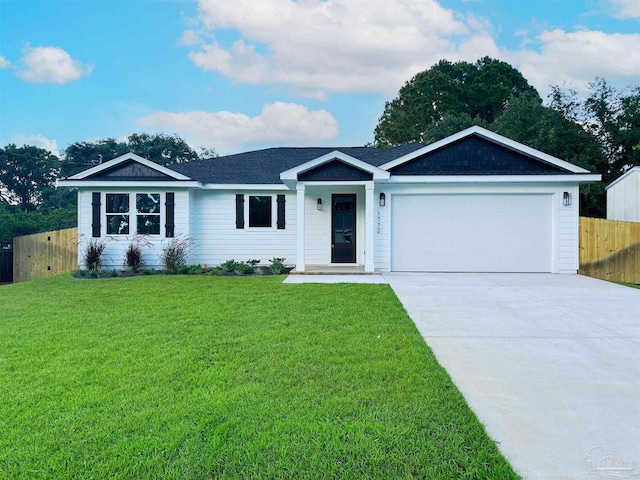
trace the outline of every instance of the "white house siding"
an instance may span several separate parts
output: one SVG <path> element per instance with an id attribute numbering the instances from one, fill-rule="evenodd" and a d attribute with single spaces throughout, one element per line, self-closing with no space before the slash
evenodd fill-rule
<path id="1" fill-rule="evenodd" d="M 579 268 L 579 254 L 578 250 L 579 240 L 579 191 L 578 186 L 574 185 L 556 186 L 554 215 L 556 216 L 556 234 L 557 242 L 555 259 L 557 271 L 553 273 L 558 273 L 575 274 Z M 571 205 L 567 206 L 563 205 L 563 193 L 568 191 L 571 195 Z"/>
<path id="2" fill-rule="evenodd" d="M 106 244 L 103 263 L 103 268 L 123 268 L 125 264 L 124 257 L 127 248 L 135 237 L 135 227 L 133 223 L 135 212 L 135 204 L 133 196 L 130 205 L 130 235 L 106 235 L 106 229 L 105 206 L 107 193 L 135 194 L 140 193 L 157 193 L 161 194 L 160 229 L 160 235 L 145 235 L 144 240 L 150 244 L 143 247 L 143 260 L 145 267 L 154 268 L 161 268 L 160 253 L 169 240 L 165 236 L 165 191 L 175 192 L 174 221 L 174 232 L 176 237 L 186 238 L 190 236 L 189 221 L 189 194 L 187 190 L 183 189 L 168 190 L 155 188 L 126 188 L 90 189 L 78 189 L 78 264 L 84 266 L 83 258 L 88 242 L 93 239 L 92 234 L 92 192 L 101 191 L 101 238 Z"/>
<path id="3" fill-rule="evenodd" d="M 640 167 L 635 167 L 610 185 L 607 190 L 607 218 L 613 220 L 640 222 Z"/>
<path id="4" fill-rule="evenodd" d="M 394 195 L 419 194 L 436 194 L 440 195 L 455 194 L 552 194 L 552 210 L 549 214 L 552 222 L 552 246 L 551 271 L 555 273 L 576 273 L 578 266 L 578 188 L 574 186 L 566 186 L 555 184 L 511 184 L 442 184 L 418 185 L 380 184 L 376 186 L 375 196 L 378 200 L 380 192 L 384 192 L 386 196 L 386 206 L 380 208 L 376 201 L 375 226 L 375 270 L 384 272 L 390 270 L 391 256 L 391 207 Z M 572 193 L 572 206 L 563 206 L 563 195 L 564 191 Z"/>
<path id="5" fill-rule="evenodd" d="M 305 265 L 329 265 L 331 261 L 331 207 L 333 194 L 356 194 L 356 260 L 358 264 L 364 264 L 365 230 L 365 195 L 364 186 L 360 185 L 342 186 L 315 186 L 307 184 L 305 195 Z M 317 211 L 317 201 L 319 197 L 322 201 L 322 211 Z"/>
<path id="6" fill-rule="evenodd" d="M 245 261 L 257 258 L 262 265 L 267 265 L 273 257 L 284 258 L 287 265 L 296 265 L 296 193 L 289 191 L 270 191 L 198 190 L 191 193 L 192 204 L 190 221 L 191 225 L 191 235 L 194 241 L 190 263 L 216 266 L 228 260 Z M 273 195 L 272 206 L 273 227 L 250 228 L 248 220 L 248 195 Z M 236 229 L 235 202 L 237 192 L 245 195 L 245 229 Z M 285 194 L 285 229 L 277 229 L 277 194 Z"/>

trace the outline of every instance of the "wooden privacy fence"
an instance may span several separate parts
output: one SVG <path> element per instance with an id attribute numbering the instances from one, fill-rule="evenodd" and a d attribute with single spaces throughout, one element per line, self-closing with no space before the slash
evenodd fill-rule
<path id="1" fill-rule="evenodd" d="M 65 229 L 18 237 L 14 238 L 13 249 L 13 279 L 15 283 L 44 278 L 78 269 L 77 257 L 78 253 L 78 228 Z"/>
<path id="2" fill-rule="evenodd" d="M 640 223 L 581 217 L 579 221 L 579 258 L 580 268 L 579 273 L 597 278 L 611 281 L 640 284 Z"/>

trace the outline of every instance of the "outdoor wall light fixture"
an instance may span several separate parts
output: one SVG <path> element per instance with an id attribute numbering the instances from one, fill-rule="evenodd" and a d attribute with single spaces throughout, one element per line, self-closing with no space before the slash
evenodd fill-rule
<path id="1" fill-rule="evenodd" d="M 385 193 L 380 193 L 379 200 L 379 205 L 383 207 L 386 205 L 386 197 Z"/>
<path id="2" fill-rule="evenodd" d="M 319 198 L 317 200 L 317 210 L 320 211 L 322 210 L 322 200 L 323 199 Z"/>
<path id="3" fill-rule="evenodd" d="M 566 206 L 570 206 L 572 202 L 571 201 L 571 193 L 567 192 L 564 192 L 563 195 L 563 205 Z"/>

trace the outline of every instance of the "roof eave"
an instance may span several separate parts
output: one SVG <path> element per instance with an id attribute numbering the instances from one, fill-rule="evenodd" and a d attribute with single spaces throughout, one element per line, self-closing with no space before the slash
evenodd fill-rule
<path id="1" fill-rule="evenodd" d="M 439 175 L 391 176 L 388 182 L 390 184 L 405 184 L 410 183 L 414 184 L 453 183 L 573 183 L 577 184 L 584 183 L 592 183 L 601 181 L 601 174 L 560 174 L 558 175 Z"/>
<path id="2" fill-rule="evenodd" d="M 122 180 L 118 181 L 106 180 L 74 180 L 70 178 L 57 180 L 56 185 L 62 187 L 89 188 L 202 188 L 202 183 L 192 180 L 159 180 L 155 181 L 133 180 Z"/>

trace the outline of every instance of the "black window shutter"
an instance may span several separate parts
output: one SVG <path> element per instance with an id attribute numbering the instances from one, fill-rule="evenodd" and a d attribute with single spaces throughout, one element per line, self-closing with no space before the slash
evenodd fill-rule
<path id="1" fill-rule="evenodd" d="M 167 192 L 166 195 L 165 208 L 166 206 L 166 224 L 165 226 L 166 230 L 165 234 L 168 239 L 174 237 L 174 227 L 175 225 L 174 220 L 174 216 L 175 194 L 172 192 Z"/>
<path id="2" fill-rule="evenodd" d="M 236 194 L 236 229 L 244 229 L 244 194 Z"/>
<path id="3" fill-rule="evenodd" d="M 285 229 L 285 195 L 277 195 L 277 229 Z"/>
<path id="4" fill-rule="evenodd" d="M 92 192 L 92 237 L 101 237 L 101 192 Z"/>

